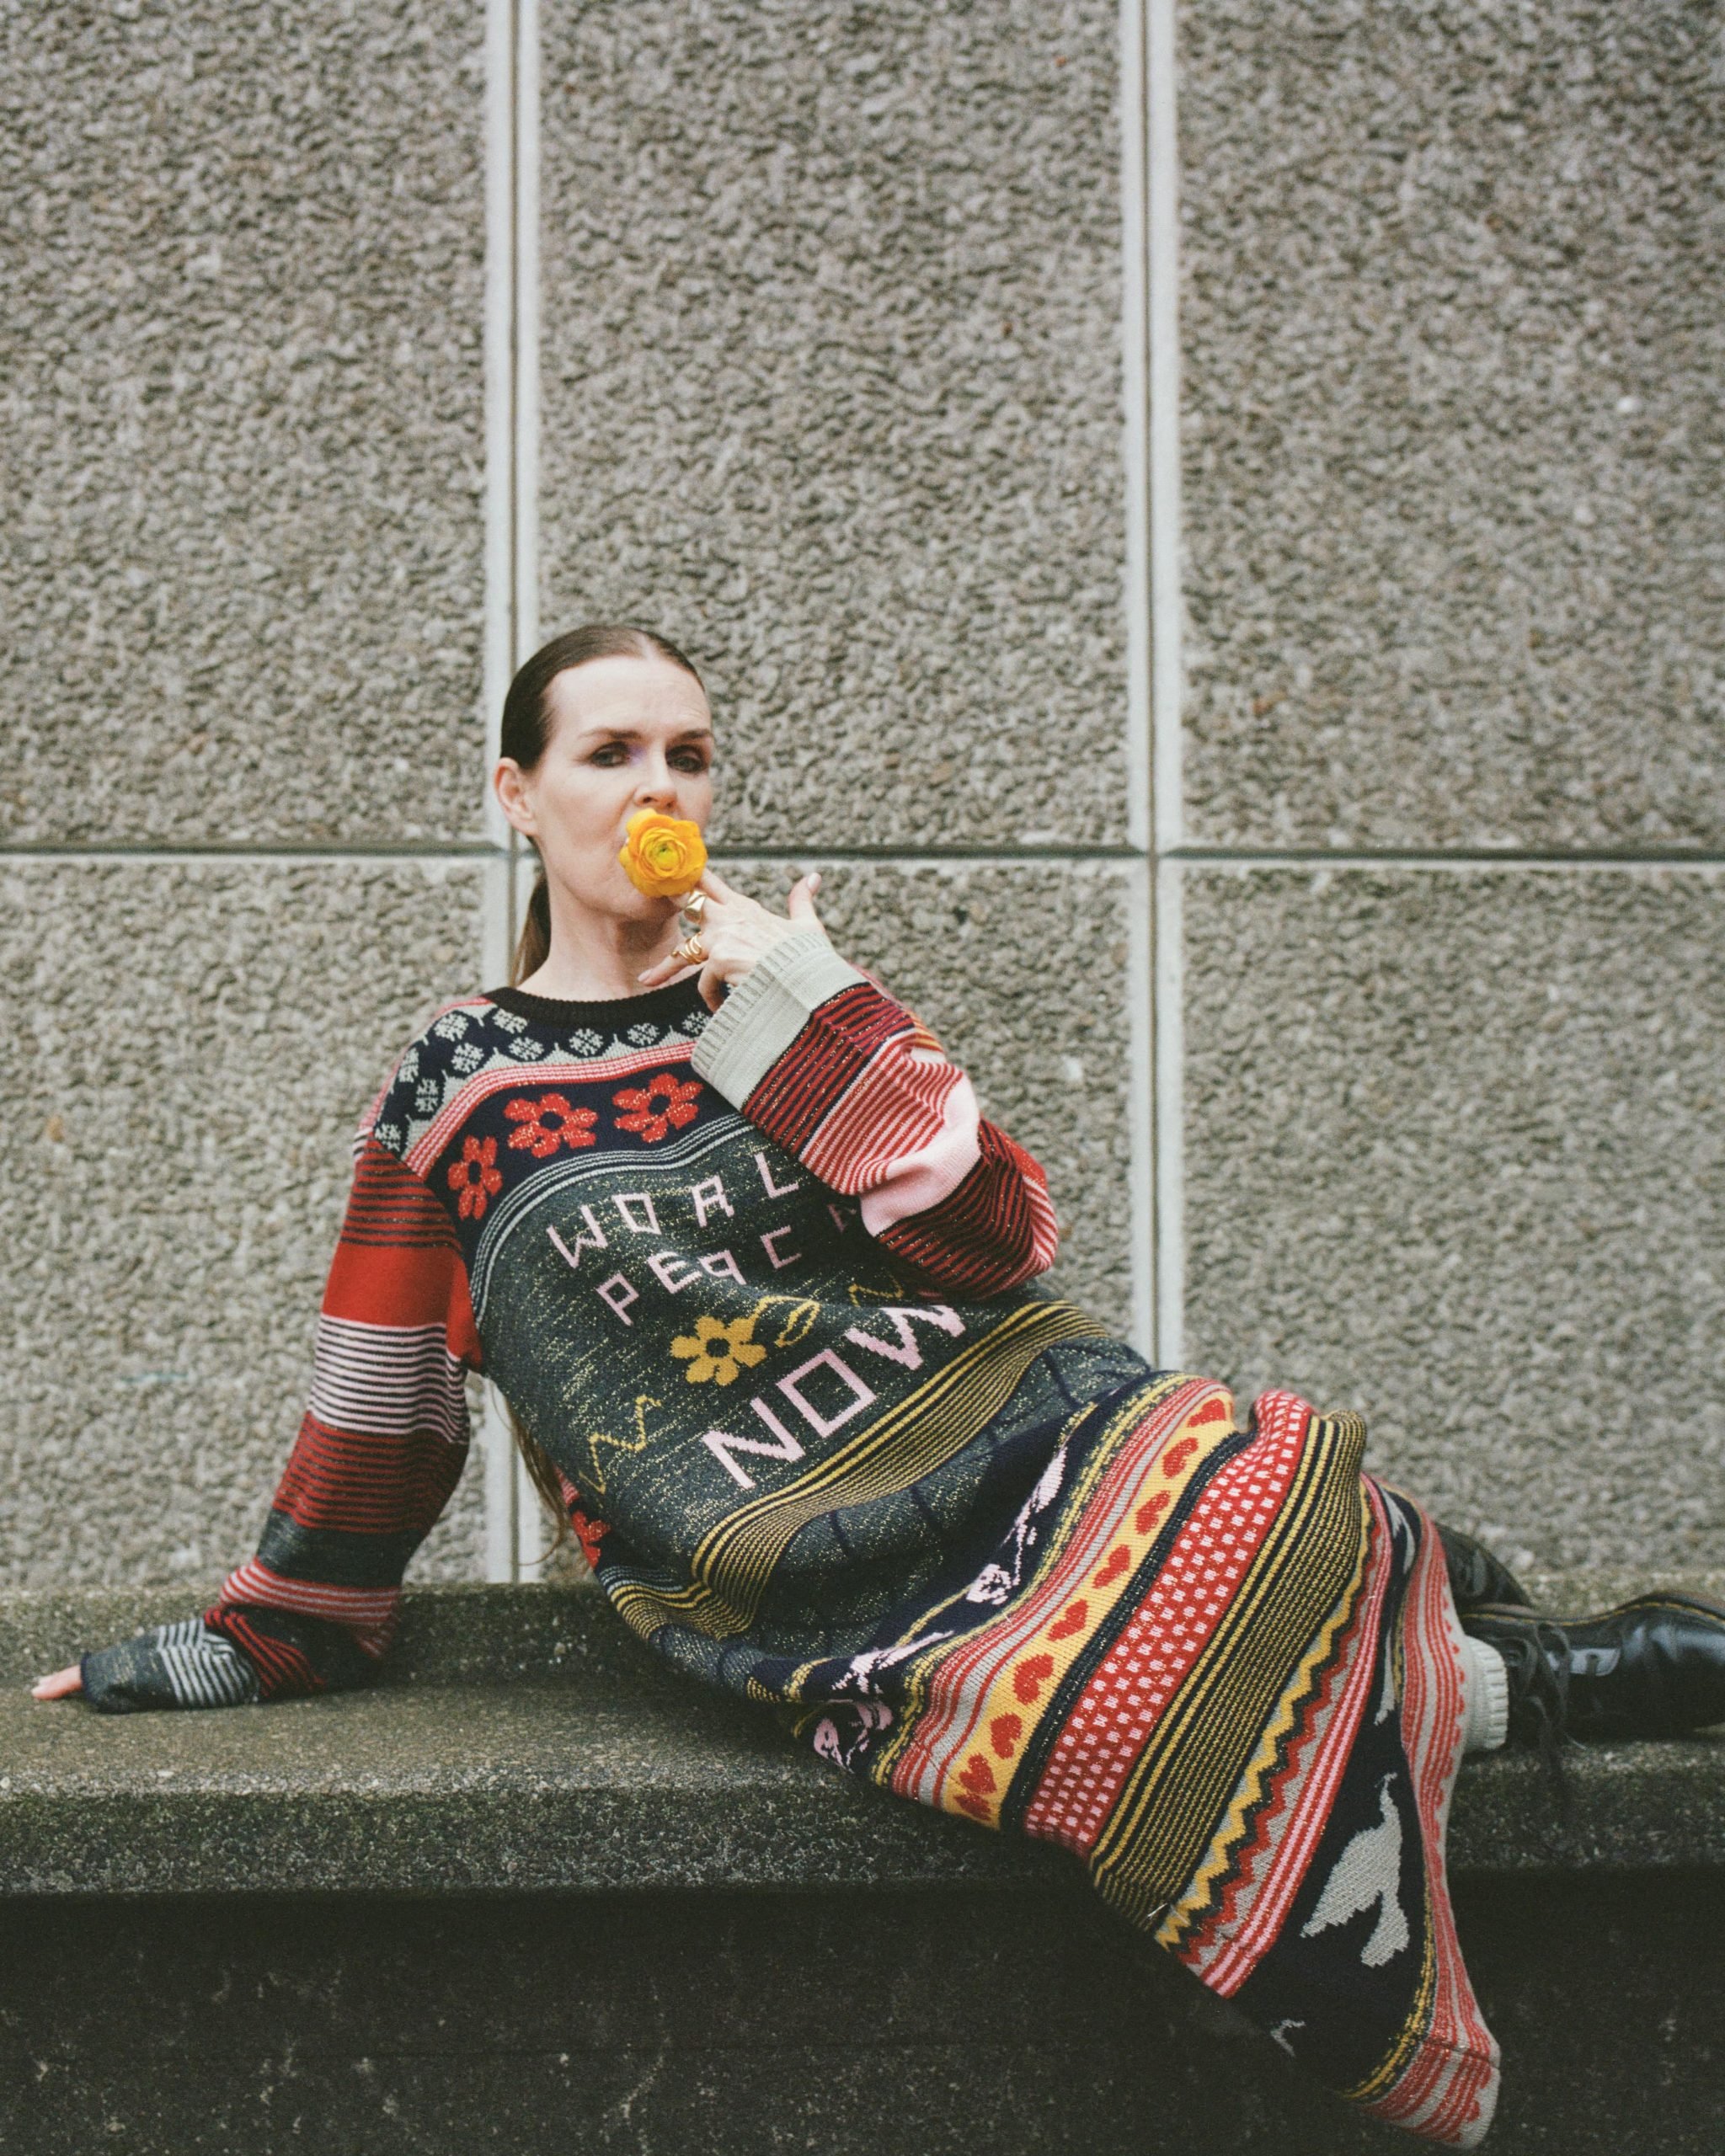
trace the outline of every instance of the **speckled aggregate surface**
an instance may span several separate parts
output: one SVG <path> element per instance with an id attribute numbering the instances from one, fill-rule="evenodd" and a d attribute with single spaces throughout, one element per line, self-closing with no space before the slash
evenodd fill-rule
<path id="1" fill-rule="evenodd" d="M 1182 13 L 1183 414 L 1189 632 L 1186 761 L 1190 830 L 1208 841 L 1257 846 L 1719 845 L 1725 813 L 1725 96 L 1717 8 L 1704 0 L 1513 0 L 1508 6 L 1360 7 L 1353 0 L 1206 0 Z"/>
<path id="2" fill-rule="evenodd" d="M 0 1263 L 7 1383 L 0 1406 L 0 1580 L 16 1587 L 177 1578 L 199 1608 L 229 1566 L 251 1554 L 305 1401 L 316 1314 L 351 1170 L 351 1134 L 398 1050 L 442 997 L 472 988 L 478 966 L 479 872 L 475 867 L 23 862 L 0 863 L 0 976 L 7 981 L 8 1022 L 0 1038 L 8 1230 Z M 476 1454 L 453 1504 L 417 1561 L 416 1572 L 473 1576 L 481 1562 L 481 1476 Z"/>
<path id="3" fill-rule="evenodd" d="M 1543 1563 L 1725 1564 L 1725 884 L 1706 871 L 1193 872 L 1185 884 L 1188 1361 L 1253 1390 L 1272 1381 L 1368 1418 L 1368 1463 L 1504 1550 Z"/>
<path id="4" fill-rule="evenodd" d="M 477 830 L 483 734 L 478 707 L 483 552 L 483 9 L 446 0 L 380 6 L 153 0 L 130 7 L 8 5 L 0 14 L 0 839 L 392 842 Z"/>
<path id="5" fill-rule="evenodd" d="M 613 616 L 643 620 L 688 646 L 710 675 L 733 783 L 719 827 L 729 841 L 909 843 L 1118 840 L 1124 835 L 1124 747 L 1117 30 L 1114 0 L 813 6 L 757 0 L 635 0 L 625 9 L 545 0 L 543 57 L 542 629 Z"/>

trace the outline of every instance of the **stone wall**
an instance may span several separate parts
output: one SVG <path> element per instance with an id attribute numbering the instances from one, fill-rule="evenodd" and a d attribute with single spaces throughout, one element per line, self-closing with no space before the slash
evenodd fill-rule
<path id="1" fill-rule="evenodd" d="M 251 1548 L 304 1399 L 318 1297 L 344 1197 L 353 1126 L 407 1033 L 440 998 L 472 985 L 480 951 L 483 863 L 461 852 L 481 835 L 484 263 L 483 18 L 458 0 L 358 6 L 185 0 L 44 7 L 4 0 L 0 131 L 0 923 L 9 1014 L 0 1044 L 9 1222 L 0 1266 L 6 1382 L 0 1406 L 0 1577 L 14 1585 L 182 1577 L 201 1594 Z M 482 1478 L 473 1474 L 422 1559 L 422 1570 L 471 1576 L 480 1561 Z"/>
<path id="2" fill-rule="evenodd" d="M 1375 8 L 1204 0 L 1177 19 L 1108 0 L 499 0 L 43 7 L 0 0 L 0 933 L 8 963 L 4 1406 L 0 1409 L 0 1582 L 183 1580 L 200 1593 L 249 1549 L 298 1410 L 353 1123 L 401 1040 L 440 996 L 483 983 L 507 937 L 509 877 L 483 815 L 487 654 L 583 617 L 646 617 L 701 656 L 722 728 L 724 857 L 763 897 L 818 862 L 835 934 L 899 989 L 974 1069 L 986 1106 L 1046 1161 L 1068 1236 L 1060 1283 L 1170 1358 L 1365 1411 L 1378 1465 L 1547 1565 L 1670 1554 L 1722 1564 L 1722 747 L 1721 84 L 1713 12 L 1697 0 Z M 1138 273 L 1178 195 L 1149 275 L 1178 283 L 1178 415 L 1143 408 Z M 473 1577 L 487 1561 L 478 1463 L 414 1572 Z M 1172 418 L 1184 516 L 1143 536 L 1147 431 Z M 1143 36 L 1178 55 L 1174 130 L 1141 148 Z M 536 367 L 498 361 L 537 319 Z"/>
<path id="3" fill-rule="evenodd" d="M 1379 1465 L 1541 1563 L 1725 1551 L 1724 891 L 1715 872 L 1725 830 L 1725 93 L 1716 9 L 1664 0 L 1626 12 L 1587 0 L 1425 7 L 1203 0 L 1182 15 L 1180 102 L 1188 698 L 1183 714 L 1188 1354 L 1258 1383 L 1273 1374 L 1368 1414 Z"/>

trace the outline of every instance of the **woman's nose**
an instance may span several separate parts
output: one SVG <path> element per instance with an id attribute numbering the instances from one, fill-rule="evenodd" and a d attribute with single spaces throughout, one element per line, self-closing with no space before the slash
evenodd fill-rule
<path id="1" fill-rule="evenodd" d="M 676 795 L 673 776 L 667 764 L 661 759 L 649 758 L 643 762 L 635 789 L 636 798 L 645 805 L 661 806 L 675 802 Z"/>

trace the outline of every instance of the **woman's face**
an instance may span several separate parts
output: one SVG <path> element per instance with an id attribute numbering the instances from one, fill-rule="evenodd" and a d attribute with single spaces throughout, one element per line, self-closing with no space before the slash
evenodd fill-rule
<path id="1" fill-rule="evenodd" d="M 534 771 L 524 773 L 512 758 L 500 760 L 494 778 L 499 798 L 510 824 L 536 841 L 550 879 L 596 910 L 632 920 L 656 919 L 675 910 L 675 902 L 638 892 L 617 860 L 629 819 L 643 808 L 662 811 L 705 825 L 711 814 L 713 739 L 709 710 L 702 689 L 685 670 L 658 658 L 618 656 L 590 662 L 556 675 L 547 696 L 552 731 L 545 752 Z"/>

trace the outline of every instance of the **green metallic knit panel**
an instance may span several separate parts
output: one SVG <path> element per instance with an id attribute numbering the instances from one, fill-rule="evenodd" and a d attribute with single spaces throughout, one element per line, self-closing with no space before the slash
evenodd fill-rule
<path id="1" fill-rule="evenodd" d="M 925 1556 L 929 1507 L 961 1509 L 966 1477 L 940 1473 L 1003 1413 L 1044 1354 L 1064 1342 L 1103 1340 L 1093 1320 L 1031 1287 L 991 1301 L 948 1303 L 913 1281 L 863 1230 L 856 1211 L 741 1120 L 724 1119 L 648 1155 L 580 1154 L 533 1176 L 489 1218 L 473 1266 L 487 1367 L 534 1435 L 619 1539 L 642 1580 L 629 1617 L 644 1630 L 679 1620 L 723 1637 L 773 1615 L 772 1582 L 787 1602 L 828 1590 L 825 1575 Z M 820 1522 L 844 1509 L 846 1548 L 837 1550 Z"/>

